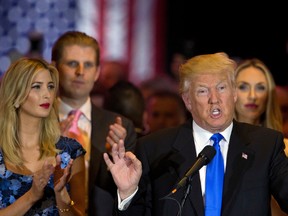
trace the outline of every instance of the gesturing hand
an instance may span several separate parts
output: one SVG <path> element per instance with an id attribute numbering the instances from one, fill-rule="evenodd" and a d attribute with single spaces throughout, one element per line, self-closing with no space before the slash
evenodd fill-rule
<path id="1" fill-rule="evenodd" d="M 110 155 L 111 152 L 112 146 L 114 143 L 119 143 L 120 139 L 125 140 L 127 133 L 126 129 L 122 126 L 122 121 L 121 117 L 117 117 L 114 124 L 112 124 L 109 126 L 109 130 L 108 134 L 106 138 L 106 147 L 107 151 Z"/>
<path id="2" fill-rule="evenodd" d="M 126 198 L 132 194 L 136 189 L 138 185 L 142 172 L 142 165 L 141 163 L 132 152 L 125 152 L 125 149 L 123 140 L 120 140 L 118 144 L 113 144 L 111 153 L 112 161 L 109 157 L 107 153 L 104 153 L 104 159 L 108 168 L 112 174 L 114 181 L 118 188 L 120 196 L 122 200 Z"/>

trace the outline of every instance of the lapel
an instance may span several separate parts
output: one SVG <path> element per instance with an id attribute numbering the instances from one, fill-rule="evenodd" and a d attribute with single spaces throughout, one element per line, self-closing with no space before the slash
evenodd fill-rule
<path id="1" fill-rule="evenodd" d="M 100 165 L 104 163 L 105 163 L 103 157 L 103 153 L 105 150 L 104 139 L 105 141 L 106 135 L 103 139 L 105 131 L 102 131 L 107 127 L 104 125 L 100 126 L 96 123 L 104 123 L 103 117 L 104 119 L 104 117 L 100 109 L 93 104 L 92 103 L 91 126 L 91 147 L 89 169 L 89 188 L 93 188 L 94 182 L 95 184 L 96 179 L 101 178 L 101 176 L 99 176 L 99 172 L 101 167 Z"/>
<path id="2" fill-rule="evenodd" d="M 195 162 L 197 158 L 194 140 L 192 130 L 192 123 L 193 122 L 189 121 L 183 125 L 175 141 L 173 146 L 176 152 L 180 154 L 181 158 L 185 158 L 177 171 L 179 179 L 180 181 L 184 177 L 185 173 L 190 169 Z M 183 210 L 183 215 L 190 214 L 187 212 L 191 212 L 191 208 L 195 215 L 199 216 L 204 215 L 204 207 L 202 194 L 200 181 L 199 172 L 198 172 L 192 177 L 191 184 L 191 190 L 185 203 Z M 177 197 L 179 197 L 181 203 L 181 200 L 184 195 L 185 186 L 177 191 Z"/>
<path id="3" fill-rule="evenodd" d="M 96 147 L 95 142 L 96 144 L 96 139 L 97 137 L 95 131 L 95 125 L 92 123 L 97 122 L 97 116 L 98 116 L 96 112 L 93 104 L 92 104 L 91 123 L 91 146 L 90 155 L 89 174 L 89 187 L 87 187 L 91 189 L 93 187 L 93 183 L 94 183 L 97 176 L 98 171 L 100 167 L 100 162 L 96 163 L 96 161 L 99 161 L 102 154 L 101 153 Z"/>
<path id="4" fill-rule="evenodd" d="M 229 215 L 230 210 L 235 202 L 234 200 L 238 194 L 239 189 L 244 175 L 246 171 L 251 165 L 254 159 L 254 152 L 249 147 L 248 131 L 246 131 L 242 125 L 235 121 L 234 120 L 233 127 L 231 137 L 230 137 L 228 153 L 224 184 L 224 189 L 222 207 L 222 215 Z"/>

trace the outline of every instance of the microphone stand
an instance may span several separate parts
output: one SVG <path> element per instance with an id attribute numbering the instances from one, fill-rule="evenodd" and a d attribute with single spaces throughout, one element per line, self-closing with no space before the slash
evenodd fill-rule
<path id="1" fill-rule="evenodd" d="M 182 199 L 180 208 L 178 213 L 177 216 L 181 216 L 182 214 L 182 210 L 186 201 L 187 198 L 191 190 L 191 182 L 192 176 L 188 176 L 190 177 L 186 180 L 186 188 L 184 192 L 184 195 Z"/>

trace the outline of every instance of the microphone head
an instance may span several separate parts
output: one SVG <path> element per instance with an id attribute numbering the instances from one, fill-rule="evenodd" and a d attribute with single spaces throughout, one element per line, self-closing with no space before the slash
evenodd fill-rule
<path id="1" fill-rule="evenodd" d="M 200 152 L 198 157 L 200 157 L 204 158 L 205 162 L 204 166 L 205 165 L 206 165 L 212 160 L 216 153 L 216 151 L 214 147 L 209 145 L 205 146 L 203 150 Z"/>

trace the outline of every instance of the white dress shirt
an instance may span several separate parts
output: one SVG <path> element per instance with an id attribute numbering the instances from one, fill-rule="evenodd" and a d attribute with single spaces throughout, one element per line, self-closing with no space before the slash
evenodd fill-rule
<path id="1" fill-rule="evenodd" d="M 213 134 L 212 133 L 207 131 L 200 127 L 193 121 L 192 125 L 193 129 L 193 134 L 197 157 L 199 154 L 203 149 L 206 145 L 213 145 L 213 141 L 209 140 Z M 229 144 L 229 142 L 233 126 L 233 122 L 223 131 L 219 133 L 224 137 L 219 143 L 224 163 L 224 172 L 226 169 L 226 165 L 227 155 Z M 201 186 L 202 192 L 203 197 L 205 193 L 206 168 L 206 166 L 203 166 L 199 171 Z"/>

